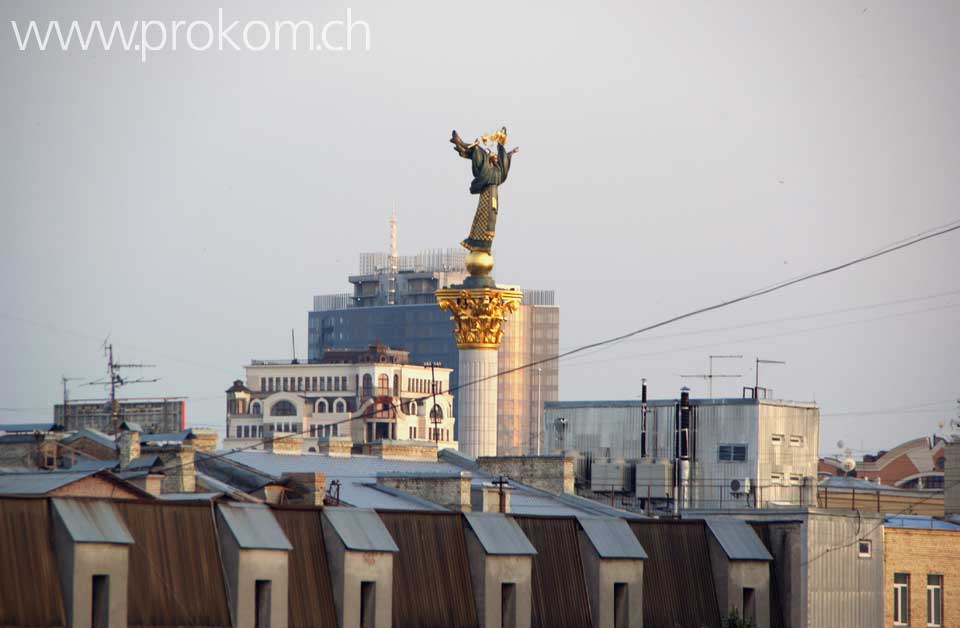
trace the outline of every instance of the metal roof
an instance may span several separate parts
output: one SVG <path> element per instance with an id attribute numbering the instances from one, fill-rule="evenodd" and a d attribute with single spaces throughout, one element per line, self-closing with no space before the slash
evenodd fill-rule
<path id="1" fill-rule="evenodd" d="M 536 550 L 523 533 L 516 521 L 500 513 L 488 512 L 465 512 L 464 515 L 465 519 L 488 555 L 536 555 Z"/>
<path id="2" fill-rule="evenodd" d="M 151 455 L 143 455 L 131 461 L 125 470 L 140 470 L 144 471 L 148 470 L 156 465 L 163 465 L 162 461 L 158 455 Z"/>
<path id="3" fill-rule="evenodd" d="M 37 437 L 32 433 L 15 433 L 11 434 L 7 434 L 0 436 L 0 443 L 8 444 L 25 443 L 34 443 L 37 441 Z"/>
<path id="4" fill-rule="evenodd" d="M 960 531 L 960 524 L 953 522 L 928 516 L 916 515 L 887 515 L 884 519 L 884 526 L 895 528 L 930 529 L 956 531 Z"/>
<path id="5" fill-rule="evenodd" d="M 63 440 L 64 444 L 69 444 L 81 438 L 86 438 L 110 449 L 116 449 L 116 441 L 108 435 L 100 431 L 93 428 L 83 428 L 73 435 Z"/>
<path id="6" fill-rule="evenodd" d="M 108 460 L 101 460 L 90 458 L 79 457 L 73 461 L 72 466 L 68 469 L 71 471 L 97 471 L 107 469 L 112 469 L 118 465 L 118 461 L 116 459 Z"/>
<path id="7" fill-rule="evenodd" d="M 267 506 L 259 504 L 241 503 L 220 503 L 218 509 L 230 531 L 240 547 L 246 549 L 293 550 L 292 546 Z"/>
<path id="8" fill-rule="evenodd" d="M 158 496 L 158 499 L 166 501 L 210 501 L 223 496 L 225 494 L 218 492 L 195 492 L 193 493 L 163 493 Z"/>
<path id="9" fill-rule="evenodd" d="M 134 432 L 143 432 L 142 426 L 137 422 L 128 421 L 124 421 L 121 425 L 119 429 Z"/>
<path id="10" fill-rule="evenodd" d="M 134 540 L 123 521 L 109 501 L 78 500 L 54 498 L 50 500 L 54 511 L 63 522 L 64 526 L 74 542 L 84 543 L 133 544 Z"/>
<path id="11" fill-rule="evenodd" d="M 732 519 L 706 519 L 707 526 L 730 560 L 772 561 L 772 557 L 751 526 L 742 520 Z"/>
<path id="12" fill-rule="evenodd" d="M 141 443 L 153 443 L 176 442 L 182 442 L 195 437 L 190 429 L 188 429 L 183 431 L 171 433 L 141 434 L 140 439 Z"/>
<path id="13" fill-rule="evenodd" d="M 577 516 L 578 522 L 600 557 L 606 559 L 639 559 L 646 560 L 648 557 L 646 552 L 624 519 L 616 517 L 582 516 Z"/>
<path id="14" fill-rule="evenodd" d="M 367 509 L 338 507 L 323 508 L 323 516 L 325 525 L 329 524 L 347 549 L 356 551 L 399 552 L 399 549 L 380 518 L 375 511 Z"/>
<path id="15" fill-rule="evenodd" d="M 36 431 L 43 432 L 53 431 L 56 427 L 56 425 L 52 423 L 0 423 L 0 432 L 10 433 L 21 432 L 32 432 Z"/>
<path id="16" fill-rule="evenodd" d="M 0 473 L 0 494 L 15 495 L 42 495 L 92 475 L 97 471 L 87 470 L 89 471 L 48 471 Z"/>

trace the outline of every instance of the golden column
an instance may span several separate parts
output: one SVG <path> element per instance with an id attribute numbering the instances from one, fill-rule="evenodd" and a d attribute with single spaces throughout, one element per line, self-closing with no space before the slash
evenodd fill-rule
<path id="1" fill-rule="evenodd" d="M 498 349 L 503 336 L 503 326 L 508 314 L 516 310 L 522 298 L 520 290 L 497 288 L 489 274 L 493 267 L 493 258 L 488 252 L 472 251 L 466 257 L 466 266 L 470 275 L 462 285 L 437 290 L 435 294 L 440 308 L 451 312 L 456 341 L 459 349 L 458 388 L 455 393 L 459 400 L 459 414 L 458 418 L 460 451 L 473 457 L 497 455 Z"/>

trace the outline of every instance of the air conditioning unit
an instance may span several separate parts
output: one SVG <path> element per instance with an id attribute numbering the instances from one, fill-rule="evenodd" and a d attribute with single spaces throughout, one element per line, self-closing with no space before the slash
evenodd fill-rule
<path id="1" fill-rule="evenodd" d="M 750 479 L 733 479 L 730 483 L 730 493 L 736 497 L 750 493 L 751 485 Z"/>

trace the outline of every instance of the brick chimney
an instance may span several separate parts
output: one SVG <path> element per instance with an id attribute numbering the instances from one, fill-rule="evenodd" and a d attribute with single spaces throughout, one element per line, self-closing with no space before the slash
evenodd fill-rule
<path id="1" fill-rule="evenodd" d="M 283 455 L 301 455 L 303 452 L 303 437 L 297 433 L 278 432 L 265 430 L 264 435 L 265 439 L 264 450 L 271 453 Z"/>
<path id="2" fill-rule="evenodd" d="M 341 437 L 333 436 L 335 437 L 317 438 L 317 453 L 333 457 L 338 457 L 349 458 L 352 454 L 352 438 L 347 436 Z"/>
<path id="3" fill-rule="evenodd" d="M 492 483 L 485 483 L 479 487 L 473 487 L 471 491 L 471 507 L 473 512 L 500 512 L 500 497 L 501 491 L 500 487 Z M 504 501 L 503 513 L 508 513 L 512 511 L 510 507 L 512 488 L 504 484 L 502 489 Z"/>
<path id="4" fill-rule="evenodd" d="M 516 456 L 482 457 L 477 458 L 477 463 L 480 470 L 493 475 L 504 476 L 521 483 L 555 494 L 574 493 L 574 487 L 573 458 L 562 455 L 547 455 L 543 456 Z"/>
<path id="5" fill-rule="evenodd" d="M 286 473 L 282 474 L 281 479 L 287 481 L 287 486 L 293 493 L 295 497 L 290 502 L 311 505 L 322 506 L 324 502 L 324 498 L 326 490 L 326 477 L 325 473 L 319 472 L 304 472 L 302 473 Z"/>
<path id="6" fill-rule="evenodd" d="M 460 473 L 450 474 L 390 473 L 377 474 L 377 484 L 385 486 L 418 497 L 455 511 L 471 512 L 471 484 L 472 474 L 466 470 Z"/>
<path id="7" fill-rule="evenodd" d="M 140 457 L 141 453 L 140 438 L 139 432 L 134 430 L 122 430 L 119 435 L 120 446 L 119 461 L 121 469 L 127 468 L 132 461 Z"/>

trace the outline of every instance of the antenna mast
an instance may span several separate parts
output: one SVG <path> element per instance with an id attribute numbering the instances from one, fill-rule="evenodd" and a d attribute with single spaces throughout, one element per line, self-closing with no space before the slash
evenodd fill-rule
<path id="1" fill-rule="evenodd" d="M 755 379 L 754 398 L 757 399 L 759 394 L 759 366 L 761 363 L 766 364 L 772 364 L 785 365 L 786 361 L 770 360 L 756 358 L 755 363 Z"/>
<path id="2" fill-rule="evenodd" d="M 119 403 L 116 398 L 117 388 L 132 384 L 157 382 L 160 378 L 147 379 L 143 378 L 131 379 L 125 379 L 119 374 L 120 369 L 135 368 L 152 368 L 156 365 L 135 363 L 127 364 L 122 364 L 114 362 L 113 347 L 108 338 L 104 344 L 105 354 L 108 359 L 108 381 L 100 380 L 89 382 L 84 385 L 101 385 L 109 387 L 110 395 L 109 403 L 111 416 L 111 421 L 114 432 L 115 440 L 118 444 L 120 417 Z"/>
<path id="3" fill-rule="evenodd" d="M 389 306 L 396 303 L 397 275 L 399 267 L 397 233 L 397 214 L 395 206 L 390 217 L 390 227 L 389 258 L 390 270 L 387 300 Z"/>
<path id="4" fill-rule="evenodd" d="M 740 374 L 713 374 L 713 359 L 738 359 L 744 357 L 741 355 L 709 355 L 709 372 L 706 374 L 702 374 L 680 375 L 681 378 L 694 378 L 703 379 L 708 382 L 709 398 L 713 399 L 713 380 L 716 378 L 738 378 L 743 376 Z"/>

